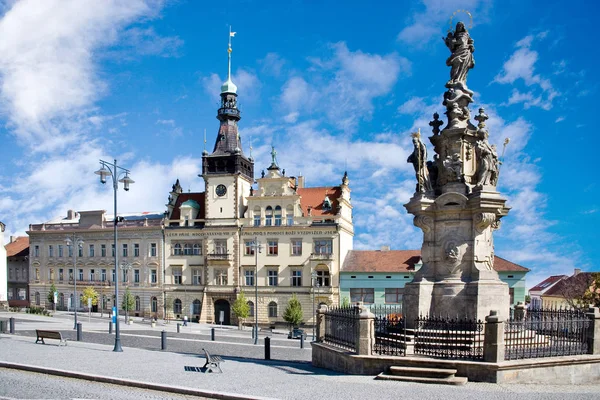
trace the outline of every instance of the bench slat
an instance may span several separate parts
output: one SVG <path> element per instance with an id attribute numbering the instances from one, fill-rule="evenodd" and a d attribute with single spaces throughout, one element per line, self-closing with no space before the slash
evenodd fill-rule
<path id="1" fill-rule="evenodd" d="M 67 340 L 63 338 L 61 332 L 57 331 L 44 330 L 40 330 L 36 329 L 36 334 L 37 336 L 36 343 L 39 343 L 41 341 L 42 344 L 46 344 L 45 343 L 44 339 L 55 339 L 60 341 L 59 346 L 63 344 L 66 346 L 67 344 Z"/>

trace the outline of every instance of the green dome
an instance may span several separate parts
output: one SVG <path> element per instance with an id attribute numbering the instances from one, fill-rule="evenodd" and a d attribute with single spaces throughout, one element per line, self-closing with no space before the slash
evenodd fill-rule
<path id="1" fill-rule="evenodd" d="M 188 200 L 183 203 L 182 203 L 181 207 L 191 207 L 196 209 L 200 209 L 200 208 L 199 204 L 195 201 L 191 199 L 189 200 Z"/>
<path id="2" fill-rule="evenodd" d="M 237 94 L 237 86 L 232 82 L 230 78 L 228 78 L 228 80 L 224 82 L 222 86 L 221 87 L 221 93 L 230 93 Z"/>

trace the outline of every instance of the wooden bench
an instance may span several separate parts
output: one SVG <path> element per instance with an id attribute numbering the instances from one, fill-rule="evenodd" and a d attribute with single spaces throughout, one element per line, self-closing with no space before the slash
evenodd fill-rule
<path id="1" fill-rule="evenodd" d="M 62 338 L 62 334 L 58 331 L 40 330 L 36 329 L 36 335 L 37 337 L 36 344 L 41 341 L 42 344 L 45 344 L 44 339 L 55 339 L 60 341 L 59 346 L 63 344 L 66 346 L 67 344 L 67 340 Z"/>
<path id="2" fill-rule="evenodd" d="M 205 373 L 208 372 L 215 372 L 215 367 L 221 373 L 223 372 L 222 371 L 220 367 L 220 363 L 225 361 L 219 356 L 215 356 L 210 354 L 206 349 L 201 349 L 205 352 L 206 362 L 202 368 L 203 368 Z"/>

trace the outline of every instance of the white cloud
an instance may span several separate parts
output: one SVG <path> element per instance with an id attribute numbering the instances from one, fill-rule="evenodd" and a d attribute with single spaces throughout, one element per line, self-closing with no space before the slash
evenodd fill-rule
<path id="1" fill-rule="evenodd" d="M 171 119 L 168 120 L 160 119 L 156 121 L 156 124 L 172 126 L 175 126 L 175 121 Z"/>
<path id="2" fill-rule="evenodd" d="M 151 27 L 147 28 L 133 27 L 124 32 L 122 46 L 123 50 L 119 52 L 119 57 L 130 57 L 132 53 L 141 56 L 153 55 L 163 57 L 179 57 L 183 41 L 179 37 L 175 36 L 170 37 L 166 36 L 161 36 L 155 32 L 154 28 Z"/>
<path id="3" fill-rule="evenodd" d="M 252 72 L 239 67 L 234 75 L 233 73 L 231 79 L 238 88 L 237 94 L 239 95 L 243 94 L 244 101 L 257 101 L 260 93 L 261 84 L 257 76 Z M 220 99 L 221 87 L 226 78 L 221 78 L 217 73 L 213 73 L 208 76 L 202 77 L 201 82 L 206 93 L 213 98 Z"/>
<path id="4" fill-rule="evenodd" d="M 279 77 L 282 73 L 283 68 L 286 62 L 283 58 L 276 53 L 270 52 L 258 63 L 262 65 L 262 72 L 276 77 Z"/>

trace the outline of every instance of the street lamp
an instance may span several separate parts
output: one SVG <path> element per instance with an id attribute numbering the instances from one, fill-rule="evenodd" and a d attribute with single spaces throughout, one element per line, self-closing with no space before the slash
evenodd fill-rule
<path id="1" fill-rule="evenodd" d="M 132 268 L 132 264 L 130 263 L 123 263 L 120 265 L 120 269 L 125 272 L 124 277 L 126 277 L 126 279 L 124 279 L 124 282 L 129 283 L 129 272 Z M 124 295 L 125 311 L 125 322 L 127 325 L 128 321 L 128 307 L 129 297 L 125 298 L 125 294 L 127 293 L 126 291 Z"/>
<path id="2" fill-rule="evenodd" d="M 114 271 L 116 276 L 118 274 L 117 227 L 118 222 L 123 221 L 122 217 L 117 217 L 117 200 L 118 182 L 124 183 L 123 184 L 125 192 L 129 190 L 129 185 L 135 182 L 129 177 L 130 170 L 117 166 L 117 160 L 115 159 L 113 163 L 100 160 L 101 167 L 95 174 L 99 175 L 101 183 L 105 184 L 108 176 L 112 177 L 114 196 L 114 247 L 115 251 L 114 256 Z M 115 325 L 115 343 L 113 351 L 118 352 L 122 352 L 122 349 L 120 341 L 120 333 L 118 313 L 117 302 L 118 304 L 118 279 L 115 279 L 115 304 L 113 307 L 113 313 Z M 120 179 L 117 178 L 122 175 L 124 176 Z"/>
<path id="3" fill-rule="evenodd" d="M 65 240 L 66 244 L 70 247 L 73 255 L 73 267 L 74 289 L 74 326 L 73 330 L 77 328 L 77 290 L 76 286 L 77 278 L 77 267 L 76 263 L 77 251 L 83 246 L 84 242 L 81 238 L 77 238 L 75 233 L 73 233 L 73 237 L 67 237 Z"/>
<path id="4" fill-rule="evenodd" d="M 251 245 L 255 255 L 255 274 L 254 278 L 255 294 L 254 314 L 255 318 L 254 335 L 254 344 L 257 345 L 258 343 L 258 294 L 258 253 L 260 253 L 262 249 L 262 245 L 258 244 L 258 239 L 259 238 L 255 237 Z"/>

